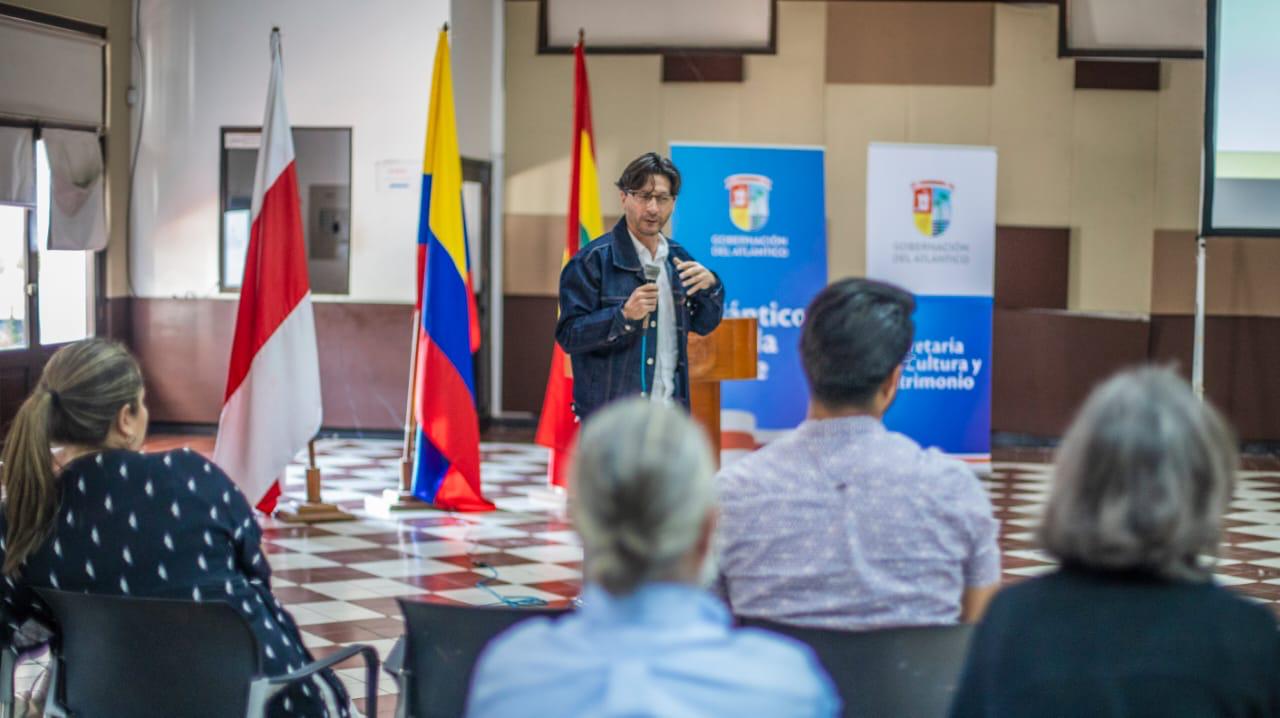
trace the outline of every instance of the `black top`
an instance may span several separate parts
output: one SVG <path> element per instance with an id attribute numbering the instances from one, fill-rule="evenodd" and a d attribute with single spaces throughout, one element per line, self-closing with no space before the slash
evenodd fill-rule
<path id="1" fill-rule="evenodd" d="M 261 531 L 244 496 L 218 466 L 185 448 L 156 455 L 116 449 L 80 457 L 68 464 L 59 475 L 62 492 L 60 511 L 51 535 L 22 565 L 18 578 L 0 581 L 0 637 L 6 638 L 29 617 L 48 623 L 48 612 L 30 586 L 100 594 L 227 602 L 243 613 L 259 643 L 265 673 L 272 676 L 292 671 L 312 660 L 292 619 L 270 592 L 270 569 L 260 547 Z M 272 702 L 269 716 L 329 716 L 318 683 L 297 685 Z M 333 674 L 326 672 L 328 687 L 346 715 L 346 692 Z M 0 536 L 7 529 L 0 514 Z"/>
<path id="2" fill-rule="evenodd" d="M 1280 716 L 1280 635 L 1272 612 L 1214 584 L 1172 582 L 1143 574 L 1098 572 L 1069 568 L 1005 589 L 995 598 L 973 639 L 958 696 L 952 708 L 952 717 L 987 716 L 1077 717 Z"/>

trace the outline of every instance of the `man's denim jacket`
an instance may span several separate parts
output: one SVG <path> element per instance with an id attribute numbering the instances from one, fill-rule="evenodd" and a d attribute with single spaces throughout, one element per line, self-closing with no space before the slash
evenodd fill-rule
<path id="1" fill-rule="evenodd" d="M 623 218 L 610 231 L 586 245 L 566 265 L 561 272 L 559 298 L 560 315 L 556 328 L 556 340 L 572 360 L 574 413 L 582 420 L 607 402 L 623 396 L 642 393 L 642 387 L 652 387 L 656 362 L 657 329 L 656 310 L 643 322 L 625 319 L 622 308 L 633 292 L 645 282 L 642 266 Z M 688 296 L 672 260 L 691 261 L 691 255 L 678 243 L 668 240 L 667 270 L 673 293 L 678 352 L 673 399 L 688 408 L 689 400 L 687 337 L 689 330 L 705 336 L 719 325 L 723 312 L 724 286 L 717 275 L 715 286 Z"/>

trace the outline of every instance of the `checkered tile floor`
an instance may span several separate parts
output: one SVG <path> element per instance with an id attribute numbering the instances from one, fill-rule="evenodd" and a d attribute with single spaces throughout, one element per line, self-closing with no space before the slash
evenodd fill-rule
<path id="1" fill-rule="evenodd" d="M 499 509 L 487 514 L 459 514 L 429 510 L 380 515 L 366 511 L 365 499 L 398 484 L 400 449 L 399 441 L 334 439 L 317 442 L 317 461 L 323 472 L 324 499 L 356 514 L 357 521 L 301 527 L 263 519 L 264 541 L 273 568 L 275 593 L 296 618 L 306 643 L 318 657 L 351 643 L 371 643 L 385 656 L 402 630 L 396 598 L 474 605 L 497 604 L 502 598 L 533 597 L 561 607 L 579 592 L 583 551 L 566 518 L 564 496 L 545 487 L 545 449 L 520 443 L 486 443 L 483 448 L 483 482 L 485 494 Z M 1280 472 L 1243 471 L 1226 529 L 1217 575 L 1221 582 L 1276 607 L 1280 597 Z M 1001 543 L 1006 583 L 1051 570 L 1052 562 L 1034 547 L 1033 529 L 1049 488 L 1050 464 L 997 461 L 986 483 L 1002 527 Z M 149 443 L 148 450 L 160 450 L 183 444 L 208 452 L 212 441 L 206 437 L 161 438 Z M 339 672 L 354 696 L 363 694 L 363 673 L 357 660 L 340 665 Z M 395 687 L 385 675 L 381 678 L 379 715 L 393 715 Z M 300 498 L 305 494 L 302 464 L 288 471 L 286 494 Z M 19 686 L 30 681 L 37 666 L 21 667 Z"/>

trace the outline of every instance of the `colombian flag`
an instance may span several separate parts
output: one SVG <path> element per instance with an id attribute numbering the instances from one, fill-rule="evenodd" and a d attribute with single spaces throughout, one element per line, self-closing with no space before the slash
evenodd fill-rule
<path id="1" fill-rule="evenodd" d="M 412 491 L 416 497 L 448 510 L 470 511 L 491 510 L 495 507 L 481 495 L 478 416 L 476 411 L 472 353 L 478 348 L 480 335 L 475 301 L 471 286 L 462 204 L 462 176 L 453 99 L 447 27 L 439 33 L 434 66 L 424 161 L 418 241 L 419 286 L 418 303 L 421 314 L 417 351 L 415 408 L 418 430 Z"/>
<path id="2" fill-rule="evenodd" d="M 588 80 L 581 37 L 575 47 L 574 108 L 570 194 L 566 244 L 562 260 L 562 268 L 582 246 L 603 233 L 591 118 Z M 571 409 L 573 382 L 568 358 L 558 344 L 554 342 L 550 371 L 536 441 L 551 450 L 548 472 L 551 484 L 565 486 L 569 452 L 577 430 L 577 423 Z"/>

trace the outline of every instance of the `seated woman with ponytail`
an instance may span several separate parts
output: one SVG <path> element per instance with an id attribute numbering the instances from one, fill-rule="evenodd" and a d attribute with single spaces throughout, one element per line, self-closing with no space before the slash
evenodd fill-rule
<path id="1" fill-rule="evenodd" d="M 840 708 L 829 679 L 806 647 L 758 629 L 734 630 L 726 606 L 699 587 L 711 574 L 708 554 L 716 516 L 712 458 L 702 432 L 682 411 L 641 399 L 630 399 L 608 406 L 585 423 L 570 478 L 570 508 L 587 556 L 583 607 L 555 622 L 542 618 L 528 619 L 493 641 L 477 664 L 467 714 L 487 718 L 523 716 L 830 716 Z"/>
<path id="2" fill-rule="evenodd" d="M 5 581 L 0 581 L 1 630 L 6 638 L 30 620 L 49 625 L 49 616 L 31 587 L 43 587 L 100 594 L 227 602 L 243 612 L 260 643 L 264 670 L 273 675 L 291 671 L 312 660 L 293 621 L 270 592 L 270 570 L 260 547 L 261 533 L 245 497 L 219 468 L 200 455 L 185 449 L 155 454 L 140 453 L 149 420 L 141 373 L 135 359 L 121 346 L 98 338 L 64 346 L 46 364 L 39 386 L 20 408 L 5 441 L 0 478 L 4 493 L 0 551 Z M 272 702 L 271 716 L 347 716 L 348 699 L 338 679 L 330 672 L 321 680 L 293 688 Z"/>

